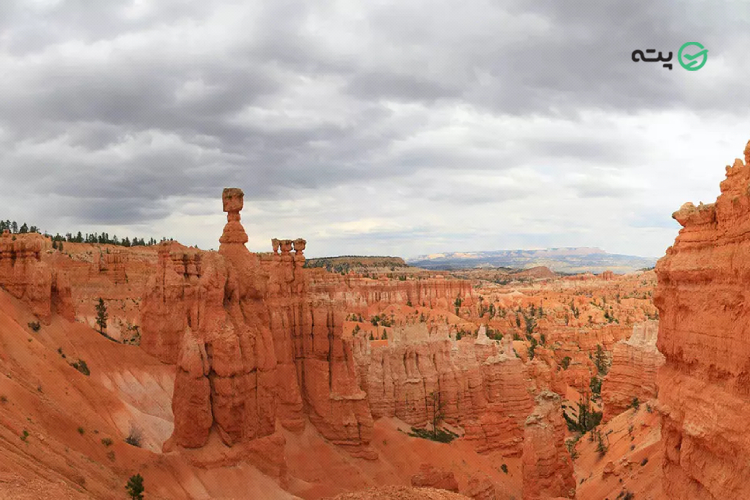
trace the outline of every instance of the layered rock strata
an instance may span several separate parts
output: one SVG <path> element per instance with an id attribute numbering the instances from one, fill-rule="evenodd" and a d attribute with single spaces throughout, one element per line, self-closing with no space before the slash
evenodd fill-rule
<path id="1" fill-rule="evenodd" d="M 359 456 L 374 458 L 374 453 L 367 447 L 372 429 L 372 421 L 364 392 L 358 386 L 350 342 L 342 338 L 343 313 L 328 302 L 314 302 L 307 293 L 308 283 L 303 269 L 305 240 L 282 240 L 273 242 L 275 252 L 268 254 L 251 254 L 244 245 L 248 238 L 240 221 L 244 193 L 237 189 L 226 189 L 223 195 L 224 209 L 229 215 L 218 252 L 198 252 L 166 242 L 160 250 L 158 271 L 149 281 L 144 301 L 142 347 L 166 362 L 176 362 L 178 367 L 173 400 L 175 423 L 174 433 L 167 447 L 178 446 L 193 448 L 205 446 L 213 429 L 226 445 L 247 444 L 274 434 L 277 418 L 288 429 L 301 430 L 306 415 L 324 437 Z"/>
<path id="2" fill-rule="evenodd" d="M 41 321 L 47 323 L 55 311 L 72 321 L 74 315 L 71 299 L 70 283 L 65 272 L 57 269 L 41 259 L 46 245 L 46 239 L 37 233 L 10 234 L 6 229 L 0 237 L 0 285 L 15 297 L 25 302 Z"/>
<path id="3" fill-rule="evenodd" d="M 438 401 L 445 422 L 462 426 L 465 430 L 465 439 L 471 441 L 480 453 L 499 450 L 506 455 L 520 455 L 523 435 L 523 423 L 533 406 L 533 401 L 528 391 L 523 362 L 515 355 L 509 336 L 503 343 L 488 339 L 482 327 L 477 339 L 465 338 L 459 341 L 450 340 L 447 331 L 431 333 L 428 340 L 395 342 L 387 347 L 373 348 L 363 336 L 355 339 L 355 355 L 360 367 L 362 387 L 367 393 L 373 418 L 396 417 L 414 426 L 421 427 L 431 424 L 435 406 L 433 398 Z"/>
<path id="4" fill-rule="evenodd" d="M 744 163 L 738 159 L 726 169 L 726 178 L 720 185 L 721 193 L 715 203 L 696 206 L 688 202 L 672 215 L 683 226 L 674 244 L 656 266 L 658 283 L 655 301 L 660 313 L 658 347 L 667 359 L 658 376 L 659 395 L 664 452 L 663 485 L 665 497 L 671 499 L 714 500 L 732 498 L 750 498 L 750 436 L 745 425 L 750 409 L 750 345 L 748 333 L 750 322 L 750 298 L 747 285 L 750 280 L 750 143 L 747 144 Z"/>
<path id="5" fill-rule="evenodd" d="M 657 371 L 664 362 L 664 357 L 658 350 L 656 346 L 658 331 L 658 321 L 650 321 L 645 323 L 634 325 L 631 337 L 615 344 L 612 355 L 612 365 L 602 384 L 601 394 L 604 405 L 604 420 L 607 420 L 631 407 L 634 399 L 644 402 L 657 397 Z"/>
<path id="6" fill-rule="evenodd" d="M 523 485 L 523 500 L 539 500 L 549 498 L 575 498 L 576 483 L 573 474 L 573 464 L 564 442 L 566 427 L 562 414 L 561 399 L 557 394 L 546 391 L 536 396 L 536 405 L 532 414 L 525 421 L 522 463 Z"/>

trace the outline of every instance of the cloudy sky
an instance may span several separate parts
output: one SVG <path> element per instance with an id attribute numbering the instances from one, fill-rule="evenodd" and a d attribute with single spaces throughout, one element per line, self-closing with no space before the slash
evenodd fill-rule
<path id="1" fill-rule="evenodd" d="M 170 237 L 205 248 L 216 247 L 225 220 L 220 201 L 221 188 L 234 185 L 246 191 L 243 218 L 252 250 L 269 251 L 271 237 L 308 239 L 308 256 L 367 254 L 413 256 L 437 252 L 594 245 L 611 252 L 660 257 L 680 228 L 670 215 L 684 202 L 714 201 L 726 165 L 741 155 L 750 133 L 748 96 L 750 92 L 750 8 L 727 2 L 624 0 L 611 2 L 394 0 L 370 2 L 290 0 L 0 0 L 0 217 L 26 221 L 51 232 L 104 230 L 121 236 Z M 677 49 L 688 41 L 700 42 L 710 51 L 705 67 L 687 72 L 676 63 Z M 631 52 L 651 48 L 675 54 L 671 72 L 658 63 L 632 62 Z"/>

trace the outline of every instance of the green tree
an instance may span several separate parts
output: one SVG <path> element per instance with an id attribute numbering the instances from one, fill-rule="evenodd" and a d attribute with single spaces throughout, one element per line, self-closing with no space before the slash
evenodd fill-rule
<path id="1" fill-rule="evenodd" d="M 561 365 L 564 370 L 567 370 L 569 366 L 571 361 L 571 357 L 569 356 L 565 356 L 561 361 L 560 365 Z"/>
<path id="2" fill-rule="evenodd" d="M 606 357 L 601 345 L 597 343 L 597 348 L 595 356 L 594 362 L 599 374 L 604 375 L 607 373 L 608 369 Z"/>
<path id="3" fill-rule="evenodd" d="M 139 473 L 130 477 L 125 487 L 126 490 L 131 500 L 143 500 L 143 493 L 145 489 L 143 482 L 143 478 Z"/>
<path id="4" fill-rule="evenodd" d="M 428 395 L 428 403 L 432 411 L 432 425 L 433 439 L 437 441 L 439 423 L 440 424 L 445 416 L 444 410 L 445 404 L 441 401 L 440 394 L 433 391 Z"/>
<path id="5" fill-rule="evenodd" d="M 107 328 L 107 323 L 108 315 L 106 306 L 102 298 L 100 297 L 97 305 L 96 306 L 96 311 L 97 315 L 96 319 L 96 323 L 99 327 L 100 334 L 104 334 L 103 330 Z"/>

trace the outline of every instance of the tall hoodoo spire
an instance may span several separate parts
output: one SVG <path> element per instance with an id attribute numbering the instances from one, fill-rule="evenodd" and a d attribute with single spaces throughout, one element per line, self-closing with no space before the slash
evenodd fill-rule
<path id="1" fill-rule="evenodd" d="M 238 188 L 225 188 L 222 193 L 223 207 L 223 211 L 227 213 L 227 222 L 220 240 L 220 244 L 240 244 L 244 245 L 248 241 L 248 237 L 243 226 L 240 222 L 240 212 L 244 205 L 244 194 L 242 190 Z"/>

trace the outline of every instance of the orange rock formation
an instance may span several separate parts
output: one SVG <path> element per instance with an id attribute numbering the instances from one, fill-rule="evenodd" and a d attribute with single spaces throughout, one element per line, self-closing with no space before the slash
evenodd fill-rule
<path id="1" fill-rule="evenodd" d="M 477 339 L 467 338 L 457 341 L 449 339 L 446 329 L 416 341 L 417 332 L 412 331 L 404 340 L 394 339 L 394 343 L 384 348 L 371 349 L 369 341 L 358 337 L 355 351 L 362 373 L 363 386 L 367 392 L 373 418 L 396 417 L 417 427 L 423 427 L 430 423 L 434 409 L 430 402 L 432 393 L 436 394 L 446 422 L 464 427 L 466 432 L 465 438 L 475 443 L 475 447 L 479 453 L 499 450 L 504 456 L 520 455 L 523 435 L 523 422 L 534 405 L 527 389 L 523 362 L 514 354 L 510 337 L 502 343 L 488 339 L 482 326 Z"/>
<path id="2" fill-rule="evenodd" d="M 286 428 L 298 430 L 304 426 L 303 412 L 326 438 L 358 456 L 376 458 L 367 445 L 372 431 L 372 420 L 364 392 L 358 388 L 350 341 L 341 338 L 343 315 L 329 303 L 311 304 L 306 274 L 302 271 L 304 240 L 273 240 L 274 253 L 267 255 L 251 254 L 244 245 L 248 238 L 239 220 L 244 196 L 240 189 L 226 189 L 223 194 L 224 210 L 229 214 L 218 253 L 204 253 L 199 260 L 187 253 L 160 251 L 160 271 L 149 283 L 154 287 L 144 300 L 143 348 L 168 361 L 177 360 L 178 368 L 173 401 L 176 428 L 167 448 L 175 445 L 192 448 L 204 446 L 214 428 L 225 445 L 247 444 L 268 437 L 270 446 L 283 446 L 283 439 L 274 438 L 276 417 Z"/>
<path id="3" fill-rule="evenodd" d="M 658 329 L 658 321 L 651 321 L 635 325 L 630 339 L 621 341 L 614 345 L 611 369 L 602 382 L 601 394 L 604 405 L 604 417 L 605 421 L 622 412 L 632 405 L 635 397 L 642 403 L 657 397 L 656 377 L 658 368 L 664 363 L 664 357 L 656 348 Z"/>
<path id="4" fill-rule="evenodd" d="M 720 185 L 721 193 L 715 203 L 696 206 L 688 202 L 672 215 L 683 226 L 674 244 L 657 264 L 658 285 L 655 302 L 660 312 L 658 348 L 667 358 L 658 378 L 664 452 L 663 482 L 665 497 L 672 499 L 715 500 L 733 498 L 750 498 L 750 439 L 743 425 L 750 411 L 750 367 L 747 329 L 750 304 L 746 298 L 750 267 L 750 142 L 745 150 L 745 164 L 739 159 L 726 168 L 726 178 Z"/>
<path id="5" fill-rule="evenodd" d="M 575 498 L 576 483 L 573 474 L 573 464 L 564 442 L 566 429 L 561 408 L 561 399 L 557 394 L 546 391 L 537 396 L 534 411 L 526 420 L 523 449 L 523 500 L 539 500 L 552 497 Z"/>

